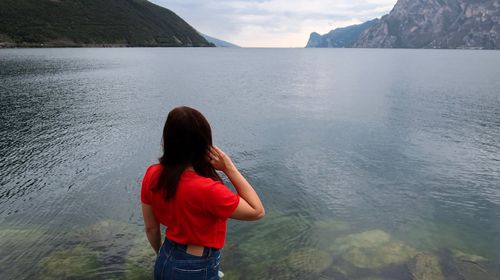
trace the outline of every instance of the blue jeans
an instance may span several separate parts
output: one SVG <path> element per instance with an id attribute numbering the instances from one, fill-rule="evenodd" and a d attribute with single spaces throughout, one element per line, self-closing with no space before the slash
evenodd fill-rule
<path id="1" fill-rule="evenodd" d="M 187 246 L 176 243 L 165 238 L 165 241 L 161 247 L 155 264 L 154 273 L 154 280 L 219 280 L 218 274 L 220 263 L 220 250 L 205 248 L 202 256 L 196 256 L 186 253 Z"/>

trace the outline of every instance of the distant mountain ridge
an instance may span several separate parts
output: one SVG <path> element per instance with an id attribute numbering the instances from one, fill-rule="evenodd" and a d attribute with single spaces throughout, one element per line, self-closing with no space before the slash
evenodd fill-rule
<path id="1" fill-rule="evenodd" d="M 230 48 L 240 48 L 240 46 L 234 44 L 223 40 L 212 37 L 202 33 L 200 33 L 207 41 L 213 44 L 217 47 Z"/>
<path id="2" fill-rule="evenodd" d="M 429 48 L 452 49 L 500 49 L 500 0 L 399 0 L 390 13 L 382 17 L 379 21 L 362 32 L 352 46 L 358 48 Z"/>
<path id="3" fill-rule="evenodd" d="M 373 20 L 369 21 L 362 24 L 349 26 L 348 27 L 340 28 L 335 29 L 324 35 L 321 35 L 315 32 L 312 33 L 308 42 L 306 48 L 345 48 L 352 47 L 356 42 L 362 33 L 367 29 L 379 22 L 378 18 Z"/>
<path id="4" fill-rule="evenodd" d="M 94 46 L 122 46 L 145 47 L 213 47 L 214 45 L 210 43 L 193 28 L 181 18 L 171 11 L 144 0 L 0 0 L 0 47 L 71 47 Z"/>

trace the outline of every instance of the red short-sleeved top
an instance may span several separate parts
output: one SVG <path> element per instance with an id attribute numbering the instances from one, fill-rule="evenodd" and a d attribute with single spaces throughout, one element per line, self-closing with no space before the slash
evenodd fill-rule
<path id="1" fill-rule="evenodd" d="M 165 200 L 165 195 L 164 191 L 152 191 L 156 184 L 163 166 L 158 163 L 149 167 L 146 172 L 142 181 L 141 198 L 142 203 L 152 205 L 153 210 L 156 220 L 167 227 L 166 234 L 167 238 L 181 244 L 195 245 L 209 247 L 219 249 L 224 246 L 226 231 L 226 222 L 238 205 L 240 197 L 227 188 L 225 185 L 218 181 L 198 175 L 196 172 L 187 170 L 181 175 L 175 196 L 170 200 Z"/>

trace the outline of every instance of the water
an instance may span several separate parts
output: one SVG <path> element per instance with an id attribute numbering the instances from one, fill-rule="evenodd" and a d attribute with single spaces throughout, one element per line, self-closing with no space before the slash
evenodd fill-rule
<path id="1" fill-rule="evenodd" d="M 216 143 L 229 154 L 261 195 L 268 214 L 264 220 L 251 223 L 230 221 L 222 269 L 228 279 L 358 279 L 371 276 L 386 279 L 423 279 L 422 263 L 434 264 L 434 272 L 452 279 L 499 279 L 500 271 L 500 52 L 477 51 L 286 49 L 31 49 L 27 50 L 0 50 L 0 222 L 0 279 L 45 278 L 141 279 L 148 276 L 153 258 L 144 238 L 139 199 L 140 182 L 145 169 L 160 155 L 161 131 L 168 111 L 176 105 L 188 105 L 200 109 L 211 122 Z"/>

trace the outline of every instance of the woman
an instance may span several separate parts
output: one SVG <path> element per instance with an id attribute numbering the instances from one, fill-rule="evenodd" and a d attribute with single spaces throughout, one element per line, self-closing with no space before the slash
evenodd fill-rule
<path id="1" fill-rule="evenodd" d="M 210 125 L 203 115 L 197 110 L 187 107 L 179 107 L 172 110 L 169 114 L 163 130 L 163 156 L 159 159 L 159 163 L 148 168 L 142 182 L 141 199 L 146 235 L 153 249 L 158 254 L 154 270 L 155 279 L 219 279 L 220 250 L 224 245 L 226 230 L 226 221 L 230 218 L 241 220 L 258 220 L 264 216 L 265 210 L 257 194 L 225 153 L 213 145 Z M 224 185 L 216 170 L 222 171 L 229 179 L 237 191 L 236 195 Z M 161 246 L 160 223 L 167 227 L 165 240 Z"/>

